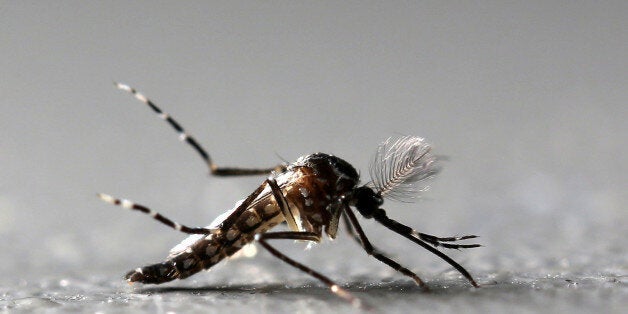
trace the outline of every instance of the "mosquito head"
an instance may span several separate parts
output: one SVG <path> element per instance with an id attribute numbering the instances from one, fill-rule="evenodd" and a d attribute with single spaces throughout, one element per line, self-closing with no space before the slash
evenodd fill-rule
<path id="1" fill-rule="evenodd" d="M 371 188 L 367 186 L 362 186 L 355 189 L 353 193 L 353 198 L 351 204 L 366 218 L 371 218 L 374 212 L 382 205 L 384 201 L 381 193 L 376 192 Z"/>

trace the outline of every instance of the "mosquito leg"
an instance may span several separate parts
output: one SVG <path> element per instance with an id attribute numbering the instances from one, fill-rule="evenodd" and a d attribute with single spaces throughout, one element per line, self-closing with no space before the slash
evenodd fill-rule
<path id="1" fill-rule="evenodd" d="M 123 90 L 132 94 L 134 97 L 148 106 L 174 129 L 179 135 L 179 139 L 186 142 L 195 149 L 207 165 L 212 175 L 221 176 L 235 176 L 268 174 L 274 171 L 278 172 L 282 172 L 287 168 L 283 163 L 272 168 L 248 168 L 226 167 L 220 167 L 215 164 L 205 149 L 197 142 L 193 136 L 189 135 L 177 121 L 168 114 L 164 112 L 149 99 L 141 93 L 129 86 L 125 84 L 114 82 L 115 86 L 119 89 Z"/>
<path id="2" fill-rule="evenodd" d="M 450 237 L 438 237 L 431 235 L 423 233 L 417 232 L 418 236 L 422 238 L 424 237 L 431 238 L 440 242 L 454 242 L 456 241 L 476 238 L 479 236 L 473 235 L 458 236 Z"/>
<path id="3" fill-rule="evenodd" d="M 443 253 L 439 251 L 420 239 L 414 236 L 416 232 L 411 228 L 387 217 L 386 212 L 382 209 L 378 209 L 373 213 L 373 218 L 391 230 L 401 235 L 418 244 L 447 262 L 459 272 L 475 287 L 480 287 L 465 268 Z"/>
<path id="4" fill-rule="evenodd" d="M 479 236 L 472 235 L 468 235 L 457 237 L 438 237 L 431 235 L 414 231 L 413 230 L 413 235 L 424 241 L 429 243 L 436 247 L 440 246 L 446 248 L 453 249 L 470 248 L 481 247 L 481 244 L 456 244 L 442 243 L 445 242 L 452 242 L 469 239 L 477 238 Z"/>
<path id="5" fill-rule="evenodd" d="M 253 202 L 261 193 L 266 187 L 269 179 L 267 179 L 252 193 L 244 200 L 241 203 L 220 225 L 220 229 L 225 230 L 229 230 L 238 219 L 239 219 L 242 212 L 246 211 Z"/>
<path id="6" fill-rule="evenodd" d="M 178 231 L 189 234 L 210 234 L 215 233 L 220 231 L 216 229 L 210 229 L 199 227 L 190 227 L 177 223 L 172 220 L 149 208 L 144 206 L 125 199 L 118 199 L 106 194 L 99 193 L 98 196 L 101 200 L 111 204 L 132 210 L 136 210 L 146 214 L 152 217 L 158 221 Z"/>
<path id="7" fill-rule="evenodd" d="M 273 177 L 269 177 L 252 193 L 244 200 L 238 206 L 220 225 L 220 230 L 227 230 L 231 228 L 231 227 L 244 211 L 246 211 L 253 202 L 264 190 L 268 186 L 270 186 L 272 192 L 282 212 L 286 218 L 284 219 L 291 219 L 296 226 L 296 222 L 294 222 L 294 217 L 290 211 L 286 200 L 277 184 L 275 179 Z"/>
<path id="8" fill-rule="evenodd" d="M 413 272 L 384 255 L 370 243 L 359 223 L 355 215 L 349 207 L 346 205 L 343 214 L 346 224 L 356 240 L 358 241 L 367 253 L 394 269 L 411 278 L 422 288 L 426 291 L 429 290 L 426 284 Z M 357 233 L 357 235 L 353 233 L 353 229 L 350 225 L 354 226 Z"/>
<path id="9" fill-rule="evenodd" d="M 282 192 L 280 188 L 277 184 L 275 179 L 271 177 L 266 181 L 269 185 L 276 201 L 290 229 L 295 230 L 301 230 L 301 226 L 296 223 L 295 217 L 290 208 L 285 197 Z"/>
<path id="10" fill-rule="evenodd" d="M 267 242 L 266 240 L 275 239 L 301 240 L 319 242 L 321 237 L 318 234 L 310 232 L 274 232 L 272 233 L 264 233 L 256 235 L 256 240 L 267 250 L 276 257 L 290 265 L 314 277 L 324 283 L 333 293 L 349 302 L 356 307 L 364 307 L 364 305 L 360 299 L 356 297 L 346 290 L 341 287 L 329 278 L 315 271 L 309 267 L 298 262 L 290 258 L 276 249 Z"/>
<path id="11" fill-rule="evenodd" d="M 238 218 L 242 212 L 246 210 L 251 203 L 258 197 L 266 186 L 267 182 L 266 181 L 261 185 L 252 193 L 221 223 L 220 228 L 215 229 L 211 229 L 196 227 L 188 227 L 175 222 L 170 219 L 147 207 L 142 205 L 140 205 L 125 199 L 118 199 L 106 194 L 101 193 L 97 194 L 100 199 L 108 203 L 132 210 L 136 210 L 149 215 L 150 216 L 166 225 L 184 233 L 195 234 L 209 234 L 229 229 Z"/>
<path id="12" fill-rule="evenodd" d="M 356 234 L 349 219 L 347 215 L 343 213 L 342 216 L 345 223 L 346 230 L 349 235 L 361 246 L 363 246 L 363 243 L 359 236 Z"/>
<path id="13" fill-rule="evenodd" d="M 257 234 L 255 238 L 262 246 L 278 258 L 287 263 L 305 272 L 318 279 L 327 285 L 333 293 L 346 300 L 356 307 L 363 306 L 361 300 L 357 298 L 347 291 L 343 289 L 327 277 L 300 263 L 288 257 L 271 246 L 266 240 L 271 239 L 287 239 L 318 242 L 320 241 L 320 235 L 311 232 L 299 231 L 290 231 L 286 232 L 277 232 Z M 288 227 L 297 230 L 301 227 L 297 225 L 294 216 L 290 209 L 286 199 L 274 178 L 271 177 L 265 181 L 270 186 L 273 196 L 286 220 Z"/>

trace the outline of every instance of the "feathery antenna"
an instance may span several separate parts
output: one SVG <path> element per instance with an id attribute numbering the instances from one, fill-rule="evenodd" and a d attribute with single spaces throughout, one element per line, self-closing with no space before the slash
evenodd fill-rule
<path id="1" fill-rule="evenodd" d="M 384 197 L 403 202 L 412 202 L 420 196 L 420 193 L 428 188 L 427 181 L 438 173 L 440 169 L 437 164 L 437 157 L 431 153 L 431 146 L 422 138 L 414 136 L 404 136 L 399 138 L 390 138 L 379 145 L 377 152 L 370 168 L 371 183 L 372 187 Z"/>

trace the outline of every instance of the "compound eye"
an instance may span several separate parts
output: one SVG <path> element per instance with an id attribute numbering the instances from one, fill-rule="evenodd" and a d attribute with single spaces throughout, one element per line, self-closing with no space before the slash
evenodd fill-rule
<path id="1" fill-rule="evenodd" d="M 355 206 L 360 213 L 366 218 L 370 218 L 375 210 L 377 210 L 383 203 L 383 198 L 378 194 L 374 192 L 370 187 L 363 186 L 356 189 L 354 196 L 355 202 Z"/>

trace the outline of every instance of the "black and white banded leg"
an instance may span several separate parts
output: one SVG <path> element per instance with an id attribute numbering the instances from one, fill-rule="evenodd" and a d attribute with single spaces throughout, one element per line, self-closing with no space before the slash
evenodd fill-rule
<path id="1" fill-rule="evenodd" d="M 418 275 L 386 256 L 371 244 L 353 212 L 348 206 L 344 206 L 343 216 L 348 233 L 361 245 L 368 255 L 370 255 L 399 272 L 413 279 L 420 287 L 426 291 L 429 291 L 428 286 L 422 281 Z"/>
<path id="2" fill-rule="evenodd" d="M 218 233 L 221 231 L 218 229 L 211 229 L 200 227 L 189 227 L 176 222 L 149 208 L 145 206 L 138 204 L 126 199 L 122 199 L 116 198 L 110 195 L 100 193 L 97 194 L 100 199 L 108 203 L 128 209 L 138 211 L 146 214 L 152 217 L 156 220 L 178 231 L 189 234 L 211 234 Z"/>
<path id="3" fill-rule="evenodd" d="M 167 122 L 179 135 L 179 140 L 186 142 L 194 148 L 207 165 L 210 171 L 210 174 L 218 176 L 234 176 L 253 175 L 268 174 L 274 171 L 277 172 L 283 172 L 286 168 L 286 164 L 281 164 L 271 168 L 250 168 L 228 167 L 220 167 L 215 164 L 205 149 L 197 142 L 193 136 L 189 135 L 177 121 L 168 114 L 164 112 L 149 99 L 144 95 L 128 85 L 122 83 L 114 82 L 115 86 L 119 89 L 131 93 L 134 97 L 148 106 L 163 120 Z"/>
<path id="4" fill-rule="evenodd" d="M 479 286 L 467 270 L 455 261 L 446 255 L 422 240 L 417 236 L 419 233 L 410 227 L 400 223 L 388 217 L 384 209 L 378 208 L 380 209 L 375 210 L 372 216 L 374 219 L 389 229 L 403 236 L 421 246 L 432 253 L 436 255 L 448 263 L 464 276 L 476 289 Z"/>
<path id="5" fill-rule="evenodd" d="M 220 226 L 220 229 L 210 229 L 199 227 L 189 227 L 180 224 L 145 206 L 138 204 L 126 199 L 120 199 L 104 193 L 98 193 L 97 196 L 102 200 L 108 203 L 128 209 L 142 212 L 152 217 L 162 223 L 178 231 L 190 234 L 207 234 L 218 233 L 221 229 L 225 230 L 229 229 L 238 218 L 242 212 L 246 210 L 253 201 L 259 196 L 266 186 L 270 179 L 267 179 L 252 193 L 224 220 Z"/>
<path id="6" fill-rule="evenodd" d="M 276 182 L 274 178 L 270 177 L 245 199 L 239 205 L 221 224 L 219 229 L 210 229 L 199 227 L 189 227 L 182 225 L 143 205 L 137 204 L 129 200 L 116 198 L 110 195 L 102 193 L 96 194 L 100 199 L 108 203 L 128 209 L 142 212 L 152 217 L 162 223 L 178 231 L 190 234 L 209 234 L 219 232 L 220 229 L 227 230 L 233 225 L 243 211 L 247 210 L 249 206 L 261 193 L 265 189 L 267 185 L 270 185 L 273 195 L 278 203 L 284 215 L 289 219 L 294 220 L 291 212 L 287 211 L 287 202 Z"/>
<path id="7" fill-rule="evenodd" d="M 309 232 L 274 232 L 258 234 L 254 237 L 263 247 L 276 257 L 290 265 L 314 277 L 324 283 L 333 293 L 351 303 L 353 306 L 358 307 L 368 308 L 370 307 L 348 291 L 342 288 L 329 278 L 307 266 L 300 263 L 290 258 L 276 249 L 267 242 L 267 240 L 274 239 L 297 240 L 319 242 L 321 237 L 315 233 Z"/>
<path id="8" fill-rule="evenodd" d="M 426 242 L 433 245 L 435 247 L 441 247 L 450 249 L 454 249 L 473 248 L 480 247 L 483 245 L 477 244 L 458 244 L 442 243 L 445 242 L 453 242 L 470 239 L 479 237 L 475 235 L 469 235 L 449 237 L 438 237 L 431 235 L 414 231 L 413 235 Z"/>

